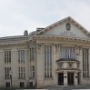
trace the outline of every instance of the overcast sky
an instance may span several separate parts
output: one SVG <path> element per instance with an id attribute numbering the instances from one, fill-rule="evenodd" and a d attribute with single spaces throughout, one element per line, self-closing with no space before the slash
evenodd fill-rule
<path id="1" fill-rule="evenodd" d="M 9 36 L 19 35 L 23 35 L 24 30 L 28 30 L 29 33 L 36 30 L 38 27 L 44 28 L 49 25 L 58 21 L 68 16 L 70 16 L 83 26 L 89 31 L 90 31 L 90 0 L 0 0 L 0 37 Z"/>

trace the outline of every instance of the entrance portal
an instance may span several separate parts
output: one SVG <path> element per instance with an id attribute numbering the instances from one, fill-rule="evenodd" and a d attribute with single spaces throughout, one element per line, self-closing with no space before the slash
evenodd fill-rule
<path id="1" fill-rule="evenodd" d="M 74 85 L 74 73 L 70 72 L 68 74 L 68 85 Z"/>
<path id="2" fill-rule="evenodd" d="M 59 73 L 58 76 L 58 83 L 59 85 L 63 85 L 64 83 L 63 77 L 63 73 Z"/>

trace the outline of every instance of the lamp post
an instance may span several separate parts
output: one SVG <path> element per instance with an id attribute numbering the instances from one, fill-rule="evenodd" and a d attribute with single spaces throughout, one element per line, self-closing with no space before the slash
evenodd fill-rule
<path id="1" fill-rule="evenodd" d="M 11 84 L 10 86 L 11 90 L 12 90 L 12 71 L 10 69 L 10 73 L 9 71 L 10 74 Z"/>

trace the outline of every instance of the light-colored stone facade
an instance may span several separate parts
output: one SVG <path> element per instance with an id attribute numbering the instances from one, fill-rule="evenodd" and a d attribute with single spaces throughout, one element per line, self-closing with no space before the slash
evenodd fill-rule
<path id="1" fill-rule="evenodd" d="M 10 82 L 10 78 L 5 78 L 5 67 L 11 67 L 12 72 L 12 86 L 16 88 L 19 88 L 20 86 L 20 82 L 24 82 L 24 87 L 29 87 L 29 82 L 33 82 L 33 86 L 36 86 L 37 88 L 41 88 L 45 86 L 52 85 L 58 85 L 59 79 L 59 73 L 62 73 L 63 83 L 63 85 L 67 86 L 69 82 L 68 82 L 70 78 L 72 79 L 73 77 L 73 81 L 71 81 L 74 85 L 83 84 L 90 84 L 90 33 L 83 27 L 79 24 L 73 19 L 71 17 L 67 17 L 67 18 L 60 20 L 60 21 L 48 26 L 48 27 L 42 29 L 31 33 L 27 36 L 21 35 L 23 36 L 19 36 L 5 37 L 0 38 L 0 87 L 6 87 L 6 82 Z M 45 67 L 44 58 L 44 46 L 46 46 L 49 45 L 52 47 L 52 77 L 46 78 L 44 74 L 45 74 L 45 72 L 44 65 Z M 75 49 L 75 59 L 67 59 L 65 58 L 61 59 L 60 54 L 60 46 L 74 47 Z M 89 51 L 88 58 L 89 76 L 87 77 L 83 77 L 83 57 L 82 50 L 83 48 L 87 48 Z M 25 62 L 19 62 L 18 59 L 18 50 L 24 50 L 25 52 Z M 25 78 L 21 79 L 19 78 L 19 74 L 18 67 L 25 67 Z M 7 50 L 11 51 L 11 62 L 5 62 L 5 51 L 9 51 Z M 34 47 L 35 51 L 34 60 L 30 60 L 30 48 L 31 48 Z M 32 64 L 35 68 L 35 77 L 32 78 L 31 75 L 30 66 L 32 66 Z M 70 30 L 67 30 L 66 27 L 66 23 L 70 23 L 71 27 Z M 73 66 L 70 68 L 69 69 L 68 63 L 73 63 Z M 59 65 L 61 63 L 62 63 L 62 67 L 60 70 Z M 69 78 L 69 73 L 73 73 Z"/>

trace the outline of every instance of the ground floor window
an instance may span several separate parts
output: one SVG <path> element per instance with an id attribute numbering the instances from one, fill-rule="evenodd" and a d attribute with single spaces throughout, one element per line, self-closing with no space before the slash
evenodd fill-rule
<path id="1" fill-rule="evenodd" d="M 20 87 L 24 87 L 24 82 L 20 82 Z"/>
<path id="2" fill-rule="evenodd" d="M 10 87 L 10 82 L 6 82 L 6 87 Z"/>
<path id="3" fill-rule="evenodd" d="M 33 87 L 33 82 L 29 82 L 30 87 Z"/>

